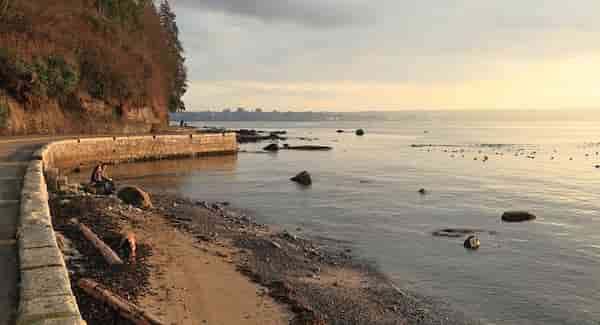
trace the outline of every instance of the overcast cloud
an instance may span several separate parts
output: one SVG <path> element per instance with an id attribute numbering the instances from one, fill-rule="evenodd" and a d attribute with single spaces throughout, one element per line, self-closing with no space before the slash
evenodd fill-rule
<path id="1" fill-rule="evenodd" d="M 449 93 L 462 89 L 466 94 L 457 94 L 452 106 L 495 105 L 484 101 L 470 103 L 464 84 L 491 82 L 495 87 L 514 78 L 535 82 L 553 79 L 559 84 L 539 84 L 535 104 L 504 88 L 490 93 L 508 103 L 537 107 L 557 101 L 555 97 L 539 97 L 543 92 L 554 93 L 562 88 L 558 79 L 591 80 L 585 74 L 600 65 L 594 58 L 600 56 L 600 20 L 596 18 L 600 9 L 600 1 L 582 0 L 567 1 L 549 0 L 412 0 L 289 0 L 285 1 L 215 0 L 172 0 L 177 13 L 190 68 L 191 90 L 186 99 L 189 106 L 200 109 L 241 105 L 266 107 L 281 106 L 322 109 L 349 109 L 349 104 L 361 106 L 352 109 L 378 108 L 391 109 L 411 108 L 419 101 L 416 97 L 408 101 L 409 96 L 422 96 L 422 107 L 438 108 L 430 98 L 442 91 Z M 559 77 L 545 74 L 548 68 L 562 66 Z M 345 83 L 355 85 L 356 94 L 340 91 Z M 573 60 L 586 60 L 587 70 L 579 71 Z M 570 102 L 589 103 L 591 98 L 572 98 Z"/>
<path id="2" fill-rule="evenodd" d="M 279 0 L 275 1 L 269 0 L 260 0 L 256 1 L 248 0 L 179 0 L 178 4 L 181 8 L 196 9 L 223 12 L 229 14 L 252 17 L 259 19 L 266 22 L 291 22 L 303 25 L 309 27 L 326 28 L 365 23 L 370 21 L 373 17 L 370 16 L 370 7 L 350 0 Z"/>

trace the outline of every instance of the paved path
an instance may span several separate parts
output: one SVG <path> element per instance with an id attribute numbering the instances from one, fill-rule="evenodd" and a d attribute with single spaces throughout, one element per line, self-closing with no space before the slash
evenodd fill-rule
<path id="1" fill-rule="evenodd" d="M 13 324 L 16 310 L 18 306 L 18 269 L 16 233 L 19 215 L 20 203 L 20 193 L 24 175 L 29 161 L 33 152 L 42 145 L 57 138 L 43 137 L 2 137 L 0 141 L 0 325 Z"/>

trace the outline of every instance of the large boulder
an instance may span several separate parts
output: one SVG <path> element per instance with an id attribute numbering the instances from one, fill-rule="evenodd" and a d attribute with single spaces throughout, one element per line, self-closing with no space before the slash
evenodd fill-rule
<path id="1" fill-rule="evenodd" d="M 118 192 L 118 196 L 124 203 L 132 205 L 141 208 L 150 208 L 153 206 L 149 195 L 138 187 L 134 186 L 128 186 L 123 188 Z"/>
<path id="2" fill-rule="evenodd" d="M 312 180 L 311 176 L 307 171 L 303 171 L 294 177 L 291 178 L 291 180 L 302 185 L 307 186 L 312 184 Z"/>
<path id="3" fill-rule="evenodd" d="M 509 212 L 505 212 L 502 216 L 502 220 L 506 222 L 522 222 L 534 220 L 536 219 L 536 216 L 528 212 L 524 211 L 507 211 Z"/>
<path id="4" fill-rule="evenodd" d="M 275 152 L 279 150 L 280 149 L 278 145 L 279 144 L 273 143 L 263 148 L 263 150 L 268 151 Z"/>

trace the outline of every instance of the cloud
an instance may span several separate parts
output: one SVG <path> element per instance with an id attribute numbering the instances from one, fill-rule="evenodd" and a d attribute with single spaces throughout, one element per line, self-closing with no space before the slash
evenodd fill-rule
<path id="1" fill-rule="evenodd" d="M 276 1 L 240 0 L 172 0 L 177 14 L 190 69 L 190 77 L 198 86 L 192 89 L 187 99 L 190 105 L 219 107 L 241 105 L 245 103 L 266 107 L 347 107 L 350 102 L 363 107 L 416 107 L 420 100 L 425 107 L 472 106 L 542 106 L 553 104 L 568 107 L 570 103 L 578 106 L 599 101 L 589 90 L 597 75 L 597 68 L 576 70 L 576 64 L 563 67 L 575 87 L 566 87 L 569 83 L 550 83 L 549 79 L 563 62 L 581 57 L 592 58 L 589 66 L 600 67 L 600 43 L 595 41 L 600 31 L 600 23 L 595 14 L 600 11 L 600 0 L 580 0 L 574 3 L 555 0 L 516 0 L 494 1 L 460 0 L 280 0 Z M 520 83 L 523 93 L 511 89 L 513 83 L 505 80 L 525 78 L 529 83 Z M 477 102 L 467 96 L 469 88 L 474 93 L 490 92 Z M 533 68 L 541 62 L 553 62 L 542 69 Z M 348 87 L 348 83 L 369 85 L 364 88 Z M 313 89 L 297 88 L 307 84 L 320 85 Z M 542 87 L 548 91 L 548 95 L 536 97 Z M 327 88 L 325 84 L 342 85 L 338 88 Z M 271 85 L 285 85 L 282 90 Z M 563 95 L 552 98 L 552 92 Z M 219 85 L 215 90 L 210 84 Z"/>
<path id="2" fill-rule="evenodd" d="M 340 27 L 371 22 L 373 18 L 370 12 L 369 7 L 351 0 L 177 0 L 175 5 L 192 9 L 201 9 L 254 18 L 258 19 L 264 22 L 289 22 L 309 27 L 322 28 Z"/>

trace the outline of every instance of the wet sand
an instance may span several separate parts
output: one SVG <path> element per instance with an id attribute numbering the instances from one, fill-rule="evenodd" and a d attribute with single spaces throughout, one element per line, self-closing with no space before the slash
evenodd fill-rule
<path id="1" fill-rule="evenodd" d="M 80 277 L 90 277 L 155 315 L 166 324 L 478 324 L 447 308 L 444 304 L 415 294 L 399 290 L 386 277 L 370 264 L 354 258 L 350 249 L 340 242 L 302 238 L 297 233 L 282 231 L 254 222 L 252 217 L 230 208 L 226 203 L 197 202 L 166 194 L 152 193 L 153 208 L 143 210 L 124 204 L 114 196 L 96 196 L 77 191 L 53 195 L 51 203 L 55 227 L 70 242 L 64 250 L 73 286 Z M 69 221 L 73 217 L 86 224 L 122 256 L 128 256 L 119 246 L 123 233 L 134 232 L 138 243 L 138 255 L 121 267 L 110 267 Z M 74 288 L 84 318 L 90 325 L 111 323 L 128 324 L 106 306 Z"/>

